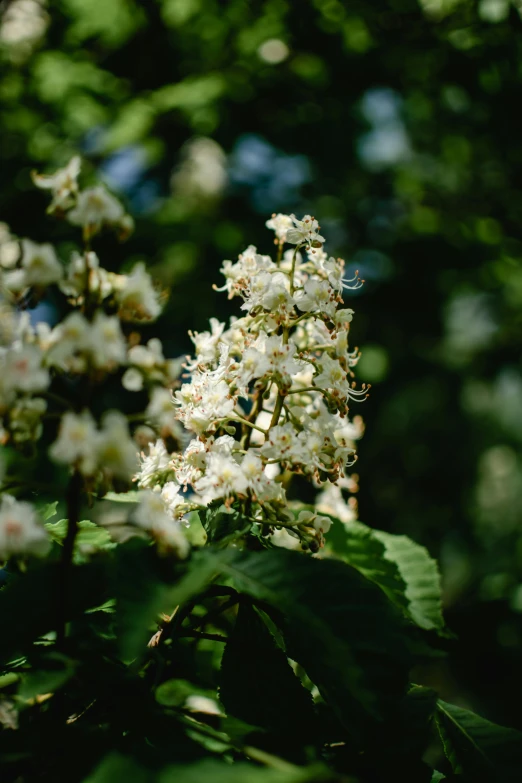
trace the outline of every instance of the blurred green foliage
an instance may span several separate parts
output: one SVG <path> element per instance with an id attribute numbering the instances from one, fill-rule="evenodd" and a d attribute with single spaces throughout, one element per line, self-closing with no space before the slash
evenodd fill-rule
<path id="1" fill-rule="evenodd" d="M 283 0 L 157 0 L 144 4 L 127 0 L 5 0 L 0 5 L 0 216 L 17 235 L 49 239 L 42 195 L 31 188 L 30 170 L 52 170 L 78 151 L 126 201 L 138 220 L 135 237 L 124 249 L 104 239 L 104 259 L 143 259 L 171 294 L 170 304 L 156 328 L 171 356 L 190 350 L 187 329 L 204 329 L 209 316 L 227 317 L 233 310 L 213 291 L 222 258 L 234 258 L 249 242 L 268 250 L 271 240 L 262 223 L 274 210 L 316 214 L 331 247 L 368 281 L 357 301 L 352 340 L 364 349 L 358 378 L 374 383 L 371 398 L 361 410 L 368 428 L 360 449 L 360 517 L 374 527 L 409 535 L 441 558 L 448 622 L 460 639 L 444 662 L 423 673 L 445 698 L 467 704 L 499 722 L 522 727 L 517 697 L 521 687 L 522 619 L 522 235 L 522 119 L 516 110 L 522 79 L 522 6 L 518 0 L 388 0 L 375 3 L 306 0 L 294 4 Z M 66 252 L 60 225 L 51 238 Z"/>

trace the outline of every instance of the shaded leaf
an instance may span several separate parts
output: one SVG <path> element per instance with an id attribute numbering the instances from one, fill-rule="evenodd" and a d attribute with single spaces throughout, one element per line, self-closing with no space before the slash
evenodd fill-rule
<path id="1" fill-rule="evenodd" d="M 148 770 L 137 763 L 134 759 L 118 754 L 111 754 L 105 757 L 92 773 L 84 780 L 84 783 L 117 783 L 125 781 L 125 783 L 153 783 L 157 779 L 152 770 Z"/>
<path id="2" fill-rule="evenodd" d="M 440 700 L 438 700 L 436 721 L 443 744 L 445 753 L 450 762 L 455 773 L 464 775 L 466 780 L 481 781 L 498 781 L 504 783 L 514 783 L 522 780 L 522 734 L 515 730 L 498 725 L 487 720 L 472 712 Z"/>
<path id="3" fill-rule="evenodd" d="M 162 683 L 156 688 L 155 697 L 157 702 L 165 706 L 183 706 L 188 697 L 195 695 L 213 699 L 214 694 L 209 691 L 198 687 L 191 682 L 183 679 L 172 679 Z"/>
<path id="4" fill-rule="evenodd" d="M 170 561 L 162 562 L 155 549 L 146 542 L 135 538 L 118 547 L 116 568 L 114 574 L 114 588 L 117 599 L 116 617 L 119 630 L 120 649 L 124 660 L 130 660 L 145 652 L 151 628 L 163 612 L 170 615 L 176 607 L 198 595 L 219 574 L 221 565 L 233 556 L 229 550 L 216 552 L 209 550 L 193 553 L 190 561 L 171 565 Z"/>
<path id="5" fill-rule="evenodd" d="M 220 699 L 229 714 L 249 724 L 282 732 L 291 736 L 312 734 L 316 723 L 311 695 L 302 685 L 290 666 L 285 654 L 277 644 L 262 619 L 252 606 L 244 602 L 239 607 L 235 626 L 226 645 L 222 659 L 220 681 Z"/>
<path id="6" fill-rule="evenodd" d="M 210 543 L 216 543 L 222 541 L 231 535 L 246 527 L 242 514 L 237 509 L 229 508 L 223 504 L 214 507 L 210 507 L 200 512 L 200 519 Z"/>
<path id="7" fill-rule="evenodd" d="M 0 593 L 0 626 L 2 630 L 2 642 L 0 646 L 0 660 L 7 662 L 17 654 L 26 652 L 28 646 L 39 637 L 56 628 L 57 616 L 58 595 L 61 585 L 59 564 L 48 562 L 33 564 L 26 573 L 21 575 L 12 575 L 8 583 Z M 106 600 L 107 577 L 106 564 L 94 560 L 89 563 L 79 566 L 71 570 L 68 594 L 69 599 L 66 603 L 67 621 L 80 616 L 88 609 L 101 604 Z"/>
<path id="8" fill-rule="evenodd" d="M 46 664 L 46 668 L 33 669 L 27 673 L 22 675 L 21 682 L 18 692 L 18 696 L 25 700 L 30 700 L 41 694 L 53 693 L 63 685 L 74 675 L 76 668 L 75 662 L 68 658 L 57 653 L 49 653 L 42 662 Z"/>
<path id="9" fill-rule="evenodd" d="M 406 622 L 386 596 L 373 582 L 366 579 L 355 569 L 338 560 L 307 558 L 296 552 L 271 550 L 263 552 L 237 554 L 233 562 L 223 565 L 223 570 L 232 576 L 240 589 L 256 598 L 267 602 L 285 614 L 286 622 L 284 629 L 288 655 L 302 665 L 313 682 L 318 685 L 324 698 L 334 707 L 340 717 L 353 732 L 363 731 L 360 719 L 381 716 L 395 706 L 405 693 L 409 660 L 406 642 Z"/>
<path id="10" fill-rule="evenodd" d="M 220 761 L 207 759 L 188 766 L 173 766 L 163 771 L 159 778 L 159 783 L 307 783 L 321 783 L 321 781 L 335 781 L 331 771 L 321 767 L 300 768 L 275 758 L 282 768 L 262 767 L 244 762 L 229 764 Z"/>

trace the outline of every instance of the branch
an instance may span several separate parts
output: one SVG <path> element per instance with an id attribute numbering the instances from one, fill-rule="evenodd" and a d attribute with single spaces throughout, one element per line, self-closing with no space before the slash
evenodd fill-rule
<path id="1" fill-rule="evenodd" d="M 75 543 L 78 532 L 81 492 L 83 485 L 83 479 L 80 473 L 75 470 L 70 480 L 66 495 L 68 523 L 66 536 L 63 545 L 58 584 L 58 616 L 56 641 L 59 648 L 63 648 L 65 644 L 67 618 L 69 603 L 70 578 L 72 569 Z"/>

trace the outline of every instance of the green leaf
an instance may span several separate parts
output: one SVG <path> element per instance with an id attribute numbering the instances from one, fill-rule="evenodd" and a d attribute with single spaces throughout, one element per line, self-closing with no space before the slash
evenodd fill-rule
<path id="1" fill-rule="evenodd" d="M 318 783 L 336 780 L 331 771 L 321 766 L 306 768 L 297 767 L 277 758 L 258 752 L 274 762 L 274 766 L 262 767 L 244 762 L 229 764 L 220 761 L 207 759 L 190 765 L 178 765 L 168 768 L 161 773 L 158 779 L 159 783 L 308 783 Z M 274 768 L 277 763 L 280 768 Z"/>
<path id="2" fill-rule="evenodd" d="M 85 552 L 110 549 L 115 547 L 115 545 L 106 529 L 88 520 L 83 520 L 79 522 L 78 528 L 79 528 L 75 543 L 74 562 L 80 563 L 84 561 L 84 556 Z M 45 526 L 52 540 L 62 545 L 66 536 L 68 523 L 67 519 L 63 519 L 56 522 L 46 522 Z"/>
<path id="3" fill-rule="evenodd" d="M 0 675 L 0 690 L 13 684 L 19 680 L 19 675 L 14 672 L 9 672 L 3 675 Z"/>
<path id="4" fill-rule="evenodd" d="M 398 536 L 372 529 L 358 522 L 345 523 L 333 518 L 332 528 L 328 535 L 328 541 L 335 553 L 341 556 L 343 560 L 359 570 L 367 578 L 373 581 L 419 626 L 428 630 L 441 630 L 445 627 L 442 612 L 440 575 L 435 560 L 431 558 L 427 550 L 405 536 Z"/>
<path id="5" fill-rule="evenodd" d="M 250 724 L 292 736 L 300 735 L 302 740 L 317 728 L 311 695 L 302 685 L 290 666 L 285 654 L 277 644 L 264 622 L 252 606 L 244 602 L 240 605 L 234 629 L 226 645 L 222 660 L 220 678 L 220 699 L 229 714 Z"/>
<path id="6" fill-rule="evenodd" d="M 182 81 L 159 88 L 151 94 L 150 99 L 152 105 L 162 112 L 178 108 L 185 111 L 189 114 L 202 107 L 206 107 L 216 101 L 225 89 L 226 83 L 222 74 L 215 72 L 207 75 L 188 77 Z"/>
<path id="7" fill-rule="evenodd" d="M 131 758 L 116 754 L 110 754 L 104 758 L 96 768 L 84 781 L 84 783 L 153 783 L 157 778 L 153 772 L 144 768 Z"/>
<path id="8" fill-rule="evenodd" d="M 0 592 L 0 626 L 2 630 L 2 641 L 0 645 L 0 662 L 7 662 L 19 654 L 25 654 L 34 640 L 56 628 L 58 596 L 61 585 L 60 565 L 53 562 L 45 561 L 41 563 L 32 563 L 26 573 L 13 575 L 7 584 Z M 101 604 L 107 600 L 106 589 L 107 578 L 106 564 L 94 560 L 87 564 L 78 566 L 71 570 L 66 608 L 66 619 L 70 620 L 80 616 L 88 609 Z"/>
<path id="9" fill-rule="evenodd" d="M 42 669 L 38 668 L 30 671 L 22 676 L 20 686 L 18 692 L 18 696 L 25 700 L 30 700 L 41 694 L 53 693 L 63 685 L 72 677 L 75 672 L 76 666 L 75 662 L 68 658 L 57 653 L 50 653 L 45 656 L 45 660 L 41 663 L 46 663 L 46 668 Z"/>
<path id="10" fill-rule="evenodd" d="M 130 660 L 145 653 L 147 642 L 151 635 L 151 628 L 162 613 L 172 614 L 173 610 L 203 591 L 219 572 L 222 564 L 232 557 L 232 552 L 227 550 L 194 552 L 188 562 L 172 566 L 169 561 L 163 562 L 155 550 L 142 540 L 135 538 L 116 548 L 116 568 L 114 572 L 114 590 L 117 600 L 116 611 L 121 653 L 125 660 Z"/>
<path id="11" fill-rule="evenodd" d="M 139 502 L 140 498 L 140 492 L 136 490 L 127 492 L 117 493 L 112 491 L 108 492 L 103 496 L 102 500 L 109 500 L 114 502 L 129 503 L 135 503 Z"/>
<path id="12" fill-rule="evenodd" d="M 155 695 L 156 701 L 163 706 L 173 706 L 180 707 L 184 705 L 188 697 L 194 695 L 204 696 L 208 698 L 215 699 L 215 693 L 201 688 L 186 680 L 182 679 L 171 679 L 162 683 L 156 688 Z"/>
<path id="13" fill-rule="evenodd" d="M 373 582 L 366 579 L 355 569 L 338 560 L 309 558 L 298 553 L 282 550 L 237 554 L 233 562 L 224 565 L 223 570 L 233 578 L 239 589 L 271 605 L 285 615 L 284 633 L 289 657 L 301 664 L 313 682 L 319 687 L 324 698 L 353 732 L 363 732 L 362 721 L 388 713 L 405 694 L 410 657 L 407 648 L 407 622 L 384 594 Z"/>
<path id="14" fill-rule="evenodd" d="M 400 769 L 402 779 L 406 781 L 412 780 L 416 783 L 428 783 L 431 779 L 431 770 L 422 760 L 424 754 L 431 741 L 432 720 L 436 707 L 436 693 L 428 688 L 413 685 L 388 720 L 378 725 L 367 754 L 372 772 L 379 779 L 385 779 L 389 769 Z"/>
<path id="15" fill-rule="evenodd" d="M 185 522 L 187 526 L 185 533 L 191 545 L 199 548 L 205 545 L 208 539 L 208 537 L 202 523 L 200 514 L 196 511 L 193 511 L 186 515 Z"/>
<path id="16" fill-rule="evenodd" d="M 440 781 L 445 780 L 446 776 L 442 773 L 436 770 L 434 770 L 432 776 L 431 783 L 440 783 Z"/>
<path id="17" fill-rule="evenodd" d="M 376 538 L 384 544 L 386 559 L 397 566 L 400 574 L 406 585 L 405 595 L 409 605 L 409 612 L 413 620 L 421 627 L 428 630 L 442 630 L 445 624 L 442 612 L 441 580 L 437 563 L 429 554 L 427 549 L 403 535 L 394 535 L 381 531 L 373 531 Z"/>
<path id="18" fill-rule="evenodd" d="M 40 515 L 45 522 L 52 517 L 56 515 L 57 511 L 58 501 L 54 501 L 54 502 L 43 505 L 39 510 Z"/>
<path id="19" fill-rule="evenodd" d="M 211 543 L 223 542 L 227 537 L 233 535 L 239 531 L 243 530 L 248 526 L 243 516 L 237 509 L 229 508 L 223 504 L 214 507 L 210 507 L 204 511 L 200 512 L 200 518 L 208 537 L 208 541 Z"/>
<path id="20" fill-rule="evenodd" d="M 440 700 L 438 700 L 436 720 L 446 755 L 456 774 L 463 774 L 466 778 L 475 782 L 498 781 L 502 783 L 518 783 L 522 778 L 522 734 L 515 730 L 494 724 L 472 712 Z"/>

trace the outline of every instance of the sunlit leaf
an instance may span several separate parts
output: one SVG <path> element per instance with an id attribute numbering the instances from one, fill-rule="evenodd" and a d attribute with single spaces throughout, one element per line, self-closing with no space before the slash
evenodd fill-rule
<path id="1" fill-rule="evenodd" d="M 426 549 L 405 536 L 399 536 L 372 529 L 358 522 L 343 523 L 334 519 L 332 529 L 329 533 L 328 540 L 334 551 L 347 562 L 381 587 L 391 599 L 406 612 L 421 628 L 441 630 L 445 627 L 442 612 L 440 574 L 435 560 L 432 559 Z"/>

